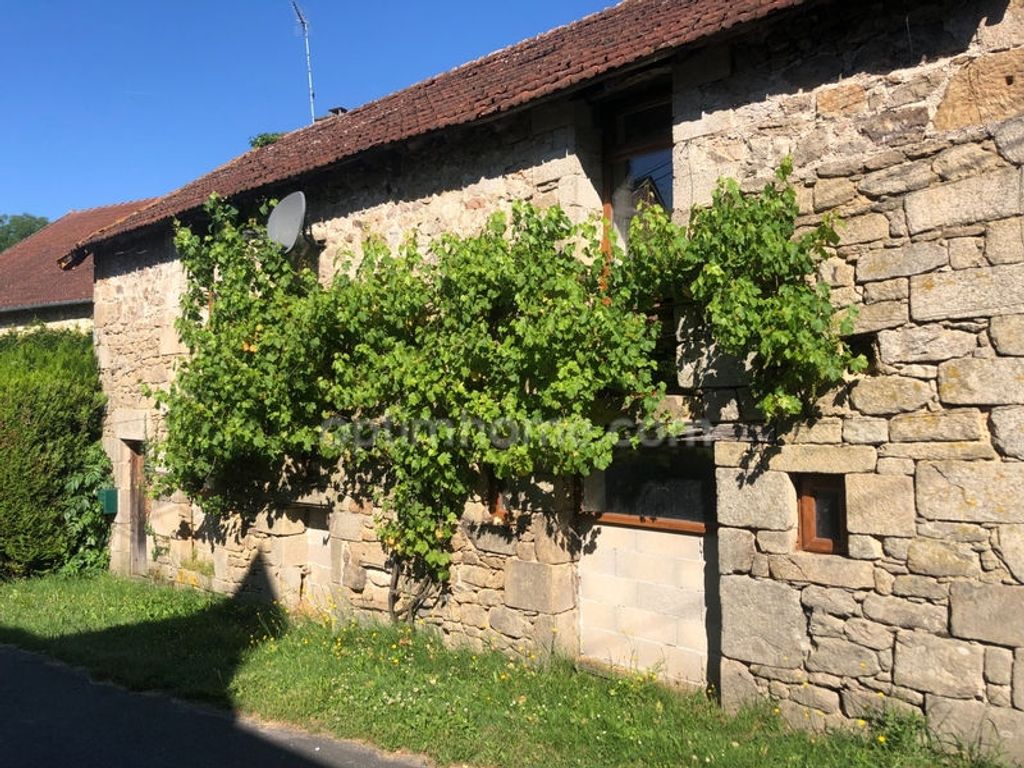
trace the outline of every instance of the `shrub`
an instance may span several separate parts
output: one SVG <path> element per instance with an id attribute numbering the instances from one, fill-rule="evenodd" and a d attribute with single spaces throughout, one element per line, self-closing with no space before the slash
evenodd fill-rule
<path id="1" fill-rule="evenodd" d="M 61 569 L 76 571 L 105 565 L 108 526 L 96 497 L 96 489 L 109 481 L 109 463 L 99 444 L 103 400 L 90 338 L 80 332 L 41 329 L 0 337 L 0 577 L 21 576 Z"/>

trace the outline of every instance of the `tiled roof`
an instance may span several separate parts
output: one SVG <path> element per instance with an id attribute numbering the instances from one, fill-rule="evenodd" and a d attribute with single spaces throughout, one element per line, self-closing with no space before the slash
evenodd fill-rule
<path id="1" fill-rule="evenodd" d="M 79 242 L 101 229 L 122 220 L 154 200 L 149 199 L 71 212 L 0 253 L 0 313 L 17 309 L 49 304 L 61 304 L 73 302 L 92 302 L 93 272 L 91 265 L 70 273 L 61 272 L 55 260 L 70 250 Z"/>
<path id="2" fill-rule="evenodd" d="M 353 110 L 285 135 L 277 143 L 249 152 L 160 199 L 128 218 L 79 243 L 81 248 L 197 209 L 213 191 L 229 197 L 322 168 L 370 149 L 507 112 L 537 100 L 577 86 L 599 76 L 763 18 L 775 12 L 804 4 L 808 0 L 625 0 L 618 5 L 494 53 Z"/>

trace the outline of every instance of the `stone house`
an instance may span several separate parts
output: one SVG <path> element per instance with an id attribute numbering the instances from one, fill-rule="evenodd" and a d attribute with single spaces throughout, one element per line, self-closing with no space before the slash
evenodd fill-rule
<path id="1" fill-rule="evenodd" d="M 708 440 L 658 456 L 624 457 L 600 477 L 587 478 L 580 511 L 561 487 L 541 484 L 512 529 L 491 524 L 485 504 L 470 505 L 458 536 L 450 591 L 424 616 L 453 642 L 523 653 L 556 649 L 600 662 L 656 669 L 666 680 L 715 685 L 727 707 L 770 694 L 791 721 L 820 726 L 859 717 L 883 705 L 925 712 L 938 729 L 1024 755 L 1024 4 L 1017 0 L 840 3 L 787 0 L 628 0 L 610 8 L 249 152 L 78 245 L 70 259 L 94 256 L 96 344 L 110 406 L 104 435 L 122 490 L 112 567 L 233 592 L 258 566 L 264 586 L 293 604 L 331 600 L 358 612 L 382 611 L 389 577 L 368 509 L 342 500 L 304 499 L 276 515 L 204 540 L 201 513 L 182 499 L 142 501 L 142 444 L 161 434 L 160 416 L 140 394 L 139 384 L 164 385 L 181 351 L 172 325 L 183 275 L 170 241 L 170 217 L 189 218 L 213 190 L 242 203 L 303 188 L 309 200 L 311 233 L 326 253 L 355 248 L 369 231 L 397 242 L 405 232 L 475 231 L 490 213 L 521 199 L 562 206 L 577 220 L 604 211 L 620 228 L 629 218 L 634 189 L 650 185 L 682 221 L 725 174 L 754 189 L 790 154 L 805 224 L 829 212 L 842 218 L 841 243 L 821 271 L 841 304 L 860 306 L 853 342 L 871 356 L 870 372 L 819 402 L 820 417 L 774 437 L 747 427 L 758 421 L 738 370 L 707 352 L 680 360 L 677 405 L 715 424 Z"/>
<path id="2" fill-rule="evenodd" d="M 146 201 L 137 201 L 70 212 L 37 232 L 0 253 L 0 332 L 21 330 L 39 323 L 51 328 L 75 328 L 90 332 L 92 326 L 93 279 L 91 262 L 75 272 L 63 273 L 55 262 L 79 242 L 106 226 L 138 210 Z"/>

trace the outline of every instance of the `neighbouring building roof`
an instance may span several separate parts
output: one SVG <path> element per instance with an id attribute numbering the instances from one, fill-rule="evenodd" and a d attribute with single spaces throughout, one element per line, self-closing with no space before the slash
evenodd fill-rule
<path id="1" fill-rule="evenodd" d="M 68 269 L 83 259 L 89 247 L 107 239 L 150 226 L 199 208 L 211 193 L 231 196 L 292 178 L 342 161 L 365 151 L 440 130 L 496 116 L 582 84 L 606 73 L 655 58 L 683 45 L 694 44 L 782 10 L 806 4 L 810 0 L 622 0 L 618 5 L 499 51 L 365 105 L 287 134 L 274 144 L 247 153 L 156 201 L 124 220 L 111 224 L 68 249 L 61 265 Z"/>
<path id="2" fill-rule="evenodd" d="M 93 271 L 91 266 L 70 273 L 62 272 L 56 264 L 56 259 L 70 250 L 79 242 L 101 229 L 112 225 L 151 203 L 153 198 L 77 211 L 72 211 L 30 236 L 0 253 L 0 313 L 76 303 L 92 303 Z"/>

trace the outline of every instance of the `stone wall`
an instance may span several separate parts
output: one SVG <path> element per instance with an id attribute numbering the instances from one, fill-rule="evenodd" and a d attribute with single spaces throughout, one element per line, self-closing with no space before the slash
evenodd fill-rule
<path id="1" fill-rule="evenodd" d="M 755 695 L 772 695 L 791 721 L 816 725 L 841 722 L 886 706 L 926 712 L 935 726 L 969 740 L 999 741 L 1012 754 L 1024 754 L 1024 370 L 1024 198 L 1022 194 L 1024 119 L 1024 8 L 1006 2 L 955 6 L 939 3 L 896 17 L 879 5 L 806 20 L 818 32 L 813 58 L 795 37 L 768 36 L 734 48 L 720 81 L 677 91 L 678 198 L 702 203 L 719 174 L 736 175 L 753 188 L 784 153 L 793 153 L 804 225 L 832 212 L 844 220 L 837 254 L 821 269 L 840 304 L 858 306 L 855 343 L 872 353 L 870 373 L 820 401 L 820 416 L 770 444 L 719 443 L 716 447 L 722 622 L 722 697 L 730 707 Z M 799 552 L 794 474 L 844 474 L 847 509 L 848 556 Z M 711 391 L 712 418 L 726 420 L 753 416 L 739 377 Z"/>
<path id="2" fill-rule="evenodd" d="M 162 422 L 151 401 L 143 396 L 143 385 L 161 389 L 168 384 L 173 374 L 174 363 L 182 351 L 173 323 L 178 313 L 178 297 L 184 285 L 183 270 L 169 239 L 155 239 L 149 243 L 96 259 L 94 278 L 94 344 L 107 405 L 103 434 L 103 444 L 113 464 L 113 477 L 119 492 L 119 510 L 114 522 L 111 544 L 112 568 L 124 572 L 129 570 L 130 445 L 140 445 L 161 437 Z M 181 500 L 153 502 L 151 528 L 166 539 L 178 528 L 184 505 Z M 167 545 L 150 537 L 149 550 Z"/>
<path id="3" fill-rule="evenodd" d="M 490 124 L 420 139 L 383 156 L 378 154 L 340 173 L 327 174 L 310 196 L 313 237 L 324 247 L 320 273 L 326 278 L 334 271 L 334 257 L 351 252 L 358 256 L 365 236 L 381 236 L 396 249 L 409 234 L 416 234 L 422 244 L 447 231 L 466 235 L 479 232 L 492 213 L 510 210 L 513 201 L 529 201 L 541 207 L 561 205 L 575 222 L 600 214 L 600 135 L 593 129 L 591 111 L 580 101 L 552 103 Z"/>
<path id="4" fill-rule="evenodd" d="M 599 136 L 592 130 L 589 110 L 577 103 L 557 103 L 490 124 L 428 138 L 325 179 L 310 196 L 314 238 L 322 245 L 321 276 L 329 280 L 337 256 L 351 253 L 358 257 L 363 239 L 370 234 L 382 236 L 395 248 L 412 232 L 424 243 L 443 232 L 477 233 L 495 211 L 510 209 L 514 201 L 528 200 L 540 206 L 560 205 L 576 220 L 586 219 L 600 209 L 595 166 L 599 169 Z M 578 645 L 577 591 L 572 540 L 565 518 L 568 495 L 536 486 L 522 489 L 511 522 L 492 526 L 486 507 L 479 498 L 468 507 L 456 538 L 450 590 L 430 606 L 424 620 L 437 626 L 452 642 L 524 653 L 548 652 L 555 647 L 574 653 Z M 330 527 L 333 595 L 338 604 L 377 614 L 386 609 L 389 579 L 385 554 L 372 532 L 373 509 L 345 500 L 349 511 L 333 514 Z"/>
<path id="5" fill-rule="evenodd" d="M 713 615 L 709 618 L 705 600 L 707 569 L 704 536 L 602 525 L 592 527 L 593 546 L 586 548 L 579 560 L 580 650 L 584 657 L 619 668 L 654 670 L 665 680 L 701 687 L 708 683 L 709 632 L 717 633 Z"/>

